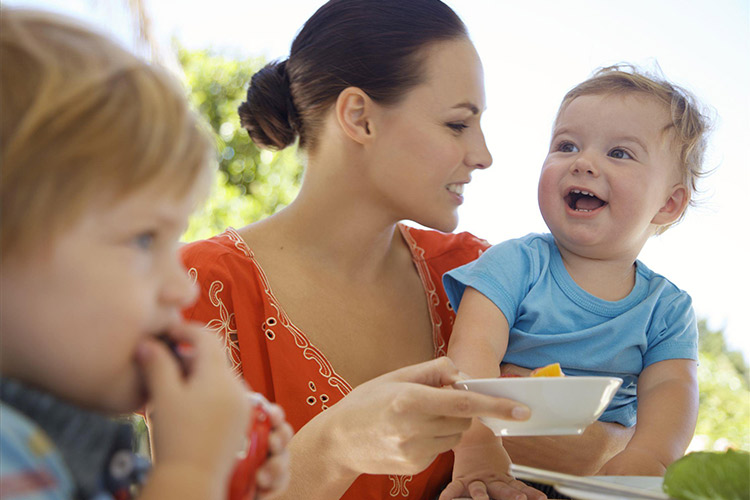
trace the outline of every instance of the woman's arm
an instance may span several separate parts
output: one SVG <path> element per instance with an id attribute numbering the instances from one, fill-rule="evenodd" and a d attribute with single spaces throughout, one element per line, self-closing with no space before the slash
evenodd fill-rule
<path id="1" fill-rule="evenodd" d="M 360 474 L 387 474 L 412 475 L 424 470 L 439 454 L 454 447 L 475 416 L 490 416 L 511 420 L 514 408 L 525 407 L 516 402 L 469 392 L 441 388 L 460 380 L 458 370 L 447 357 L 442 358 L 403 368 L 376 378 L 357 387 L 341 401 L 318 415 L 299 430 L 289 445 L 291 474 L 290 485 L 286 492 L 276 498 L 320 500 L 340 498 Z"/>
<path id="2" fill-rule="evenodd" d="M 513 463 L 578 475 L 595 475 L 609 459 L 624 449 L 634 432 L 634 428 L 628 428 L 618 424 L 602 422 L 594 422 L 580 436 L 505 437 L 503 443 L 510 456 Z"/>

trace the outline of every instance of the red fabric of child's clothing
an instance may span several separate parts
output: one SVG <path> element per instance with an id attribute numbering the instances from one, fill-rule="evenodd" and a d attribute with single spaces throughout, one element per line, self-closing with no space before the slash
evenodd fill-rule
<path id="1" fill-rule="evenodd" d="M 318 414 L 338 402 L 352 390 L 351 385 L 337 373 L 326 357 L 286 315 L 270 287 L 264 272 L 250 248 L 233 228 L 213 238 L 185 245 L 182 256 L 189 272 L 200 288 L 200 295 L 196 304 L 185 311 L 186 318 L 206 323 L 223 338 L 226 350 L 234 368 L 252 388 L 284 408 L 289 422 L 296 431 Z M 442 275 L 449 270 L 475 259 L 490 245 L 468 233 L 448 234 L 398 225 L 411 250 L 413 261 L 423 283 L 432 323 L 435 358 L 445 354 L 455 315 L 442 288 Z M 436 497 L 451 477 L 452 452 L 441 454 L 425 471 L 413 476 L 361 475 L 341 498 L 348 500 L 399 498 L 419 499 Z"/>

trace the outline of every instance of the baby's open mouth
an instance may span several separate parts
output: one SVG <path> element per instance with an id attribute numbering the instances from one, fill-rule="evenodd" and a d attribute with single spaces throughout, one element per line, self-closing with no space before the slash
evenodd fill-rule
<path id="1" fill-rule="evenodd" d="M 602 200 L 592 193 L 577 189 L 572 189 L 564 198 L 568 206 L 575 211 L 589 212 L 605 206 L 608 203 Z"/>

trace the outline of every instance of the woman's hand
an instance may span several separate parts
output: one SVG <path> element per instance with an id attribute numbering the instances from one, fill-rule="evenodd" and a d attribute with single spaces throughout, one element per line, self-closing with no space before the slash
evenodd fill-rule
<path id="1" fill-rule="evenodd" d="M 283 409 L 278 405 L 271 403 L 266 403 L 265 408 L 271 420 L 271 429 L 268 439 L 269 452 L 270 456 L 262 466 L 257 470 L 256 479 L 258 488 L 257 499 L 262 500 L 273 496 L 286 488 L 290 478 L 289 467 L 289 454 L 286 447 L 293 435 L 293 429 L 286 421 Z"/>
<path id="2" fill-rule="evenodd" d="M 458 370 L 448 357 L 438 359 L 401 369 L 378 377 L 359 386 L 340 402 L 326 411 L 330 432 L 341 461 L 355 473 L 412 475 L 424 470 L 439 454 L 455 447 L 475 416 L 489 416 L 506 419 L 527 419 L 529 414 L 528 408 L 514 401 L 463 391 L 440 389 L 459 380 Z"/>

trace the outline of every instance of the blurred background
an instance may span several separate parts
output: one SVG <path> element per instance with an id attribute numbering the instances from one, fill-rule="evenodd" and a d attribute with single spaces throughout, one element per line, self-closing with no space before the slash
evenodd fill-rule
<path id="1" fill-rule="evenodd" d="M 743 312 L 749 298 L 745 210 L 750 162 L 750 0 L 632 0 L 626 3 L 609 0 L 528 0 L 520 3 L 491 0 L 447 0 L 467 25 L 484 64 L 488 108 L 481 122 L 494 160 L 493 168 L 476 173 L 466 192 L 458 231 L 469 231 L 493 243 L 546 229 L 537 208 L 536 187 L 539 170 L 546 154 L 553 119 L 564 93 L 599 67 L 625 61 L 662 74 L 693 93 L 707 106 L 715 124 L 705 167 L 714 171 L 699 184 L 698 206 L 690 209 L 682 223 L 648 242 L 640 259 L 692 295 L 701 326 L 700 363 L 701 404 L 698 428 L 690 449 L 750 448 L 750 319 Z M 215 130 L 220 168 L 210 199 L 193 218 L 184 241 L 212 236 L 230 225 L 240 227 L 282 208 L 296 196 L 303 166 L 293 147 L 276 154 L 255 149 L 238 123 L 236 108 L 242 100 L 251 75 L 271 59 L 285 59 L 296 33 L 323 0 L 211 0 L 3 0 L 2 5 L 44 8 L 79 17 L 113 36 L 144 57 L 169 66 L 180 76 L 191 101 Z"/>

